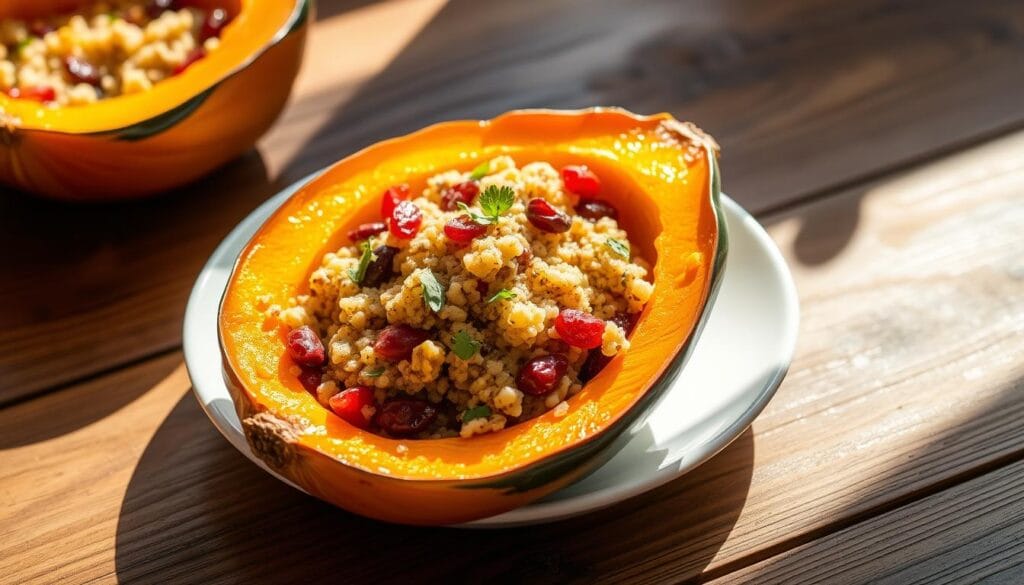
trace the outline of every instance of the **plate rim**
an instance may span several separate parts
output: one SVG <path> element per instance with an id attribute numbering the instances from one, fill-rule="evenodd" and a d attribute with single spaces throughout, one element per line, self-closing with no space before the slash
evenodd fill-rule
<path id="1" fill-rule="evenodd" d="M 646 480 L 619 489 L 615 486 L 551 502 L 540 501 L 494 516 L 452 526 L 457 528 L 491 529 L 551 522 L 596 511 L 654 489 L 692 470 L 728 446 L 746 430 L 771 399 L 787 373 L 794 355 L 799 321 L 799 301 L 791 273 L 778 247 L 756 219 L 724 193 L 718 206 L 723 219 L 728 215 L 734 215 L 767 253 L 773 271 L 780 276 L 788 326 L 779 344 L 779 365 L 754 399 L 737 418 L 679 459 L 687 463 L 662 468 L 647 476 Z M 230 248 L 249 231 L 258 230 L 268 215 L 285 202 L 295 192 L 323 171 L 318 171 L 298 180 L 269 198 L 254 209 L 229 232 L 213 251 L 200 271 L 188 297 L 182 331 L 184 360 L 192 385 L 192 392 L 203 411 L 224 438 L 250 460 L 279 480 L 305 493 L 300 487 L 272 470 L 253 456 L 244 438 L 229 420 L 221 421 L 218 413 L 203 398 L 204 394 L 197 383 L 191 363 L 202 358 L 189 349 L 196 334 L 193 330 L 193 319 L 207 286 L 215 271 L 214 261 L 230 255 Z M 723 273 L 729 268 L 727 258 Z"/>
<path id="2" fill-rule="evenodd" d="M 700 448 L 688 452 L 680 461 L 687 460 L 687 464 L 663 468 L 648 476 L 648 480 L 623 489 L 617 489 L 613 486 L 564 500 L 551 502 L 540 501 L 494 516 L 452 526 L 456 528 L 479 529 L 496 529 L 553 522 L 591 513 L 655 489 L 690 472 L 719 453 L 741 436 L 772 399 L 788 372 L 795 354 L 800 317 L 798 293 L 790 270 L 779 248 L 756 219 L 734 200 L 721 192 L 722 213 L 732 213 L 747 226 L 757 242 L 768 254 L 773 268 L 781 277 L 786 307 L 782 312 L 790 317 L 791 325 L 786 331 L 786 336 L 780 342 L 781 353 L 785 357 L 748 407 L 732 422 L 701 444 Z M 574 503 L 581 509 L 558 512 L 559 507 L 569 507 L 567 503 Z"/>

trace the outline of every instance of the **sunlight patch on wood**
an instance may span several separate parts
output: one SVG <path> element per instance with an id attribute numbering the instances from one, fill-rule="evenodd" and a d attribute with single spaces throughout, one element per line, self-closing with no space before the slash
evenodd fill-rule
<path id="1" fill-rule="evenodd" d="M 259 143 L 270 177 L 276 177 L 310 138 L 371 79 L 383 71 L 416 37 L 445 5 L 448 0 L 392 0 L 367 6 L 315 23 L 310 32 L 305 51 L 304 63 L 295 85 L 290 105 L 277 123 Z M 319 98 L 324 105 L 312 108 L 295 106 L 301 102 Z"/>

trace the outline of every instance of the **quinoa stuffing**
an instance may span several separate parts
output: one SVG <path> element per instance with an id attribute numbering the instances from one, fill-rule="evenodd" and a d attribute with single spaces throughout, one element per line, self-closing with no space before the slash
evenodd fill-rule
<path id="1" fill-rule="evenodd" d="M 163 80 L 181 73 L 194 63 L 219 47 L 221 31 L 231 20 L 226 9 L 217 8 L 207 11 L 190 6 L 181 0 L 113 0 L 92 3 L 74 12 L 44 19 L 26 20 L 5 19 L 0 22 L 0 90 L 12 98 L 38 101 L 53 106 L 71 106 L 92 103 L 101 99 L 142 92 Z"/>
<path id="2" fill-rule="evenodd" d="M 466 437 L 496 431 L 551 410 L 554 416 L 565 416 L 569 407 L 567 401 L 616 354 L 628 350 L 631 328 L 653 292 L 648 263 L 633 252 L 627 233 L 617 224 L 617 208 L 600 197 L 600 179 L 586 166 L 566 166 L 560 172 L 547 162 L 532 162 L 519 169 L 511 157 L 501 156 L 485 162 L 471 172 L 447 171 L 430 178 L 419 195 L 400 184 L 382 194 L 381 222 L 360 225 L 349 233 L 350 244 L 326 255 L 310 277 L 308 293 L 292 299 L 288 307 L 272 306 L 266 311 L 287 329 L 286 348 L 295 364 L 291 373 L 325 406 L 350 423 L 385 436 L 415 438 Z"/>

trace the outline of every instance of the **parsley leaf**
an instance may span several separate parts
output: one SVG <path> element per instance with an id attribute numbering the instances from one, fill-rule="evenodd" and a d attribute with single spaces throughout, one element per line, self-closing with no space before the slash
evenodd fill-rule
<path id="1" fill-rule="evenodd" d="M 631 255 L 630 251 L 630 247 L 626 244 L 614 238 L 607 238 L 605 243 L 614 252 L 618 255 L 627 260 L 630 260 Z"/>
<path id="2" fill-rule="evenodd" d="M 480 343 L 475 340 L 463 331 L 459 331 L 453 338 L 453 351 L 461 360 L 468 360 L 476 354 L 480 347 Z"/>
<path id="3" fill-rule="evenodd" d="M 358 284 L 364 279 L 366 271 L 373 258 L 371 242 L 372 237 L 360 244 L 362 254 L 357 268 L 349 268 L 348 273 L 352 281 Z"/>
<path id="4" fill-rule="evenodd" d="M 465 410 L 462 415 L 462 421 L 465 422 L 480 418 L 488 418 L 491 414 L 491 410 L 486 404 Z"/>
<path id="5" fill-rule="evenodd" d="M 473 222 L 482 225 L 488 225 L 493 224 L 494 220 L 477 212 L 470 208 L 463 202 L 460 201 L 456 203 L 462 211 L 469 215 Z"/>
<path id="6" fill-rule="evenodd" d="M 376 378 L 381 376 L 385 371 L 385 367 L 378 367 L 371 370 L 365 370 L 362 372 L 363 376 L 370 378 Z"/>
<path id="7" fill-rule="evenodd" d="M 494 302 L 498 300 L 509 300 L 514 298 L 517 296 L 517 292 L 507 289 L 501 289 L 486 301 L 489 304 Z"/>
<path id="8" fill-rule="evenodd" d="M 438 281 L 429 268 L 425 268 L 420 274 L 420 281 L 422 288 L 422 293 L 425 304 L 435 312 L 439 312 L 445 303 L 445 292 L 444 288 Z"/>
<path id="9" fill-rule="evenodd" d="M 515 194 L 512 188 L 505 186 L 498 187 L 493 185 L 485 189 L 480 196 L 480 206 L 486 216 L 490 217 L 495 221 L 504 213 L 509 210 L 514 203 L 515 199 Z"/>
<path id="10" fill-rule="evenodd" d="M 481 225 L 489 225 L 497 222 L 501 215 L 510 209 L 515 200 L 515 194 L 511 187 L 505 186 L 499 187 L 492 185 L 485 189 L 479 198 L 480 207 L 483 213 L 476 212 L 462 202 L 458 202 L 459 208 L 470 216 L 473 221 Z"/>
<path id="11" fill-rule="evenodd" d="M 484 161 L 477 166 L 473 169 L 470 175 L 469 180 L 476 181 L 480 179 L 489 174 L 490 170 L 490 161 Z"/>

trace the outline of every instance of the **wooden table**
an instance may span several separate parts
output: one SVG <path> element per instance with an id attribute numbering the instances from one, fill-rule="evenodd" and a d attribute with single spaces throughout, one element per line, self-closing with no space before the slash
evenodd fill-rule
<path id="1" fill-rule="evenodd" d="M 196 185 L 154 200 L 105 206 L 68 206 L 5 192 L 0 200 L 0 583 L 105 582 L 210 583 L 315 582 L 629 582 L 875 583 L 1024 582 L 1024 133 L 1024 7 L 1019 0 L 965 2 L 938 0 L 630 2 L 403 0 L 379 2 L 323 2 L 291 106 L 257 149 Z M 785 254 L 801 291 L 802 321 L 797 358 L 776 397 L 748 431 L 711 462 L 660 489 L 589 516 L 545 526 L 490 532 L 404 528 L 356 518 L 294 491 L 260 471 L 219 436 L 196 405 L 182 362 L 180 331 L 186 296 L 207 255 L 234 224 L 280 187 L 373 141 L 443 119 L 490 116 L 516 107 L 598 105 L 622 105 L 641 112 L 668 111 L 697 122 L 721 141 L 726 191 L 758 216 Z"/>

